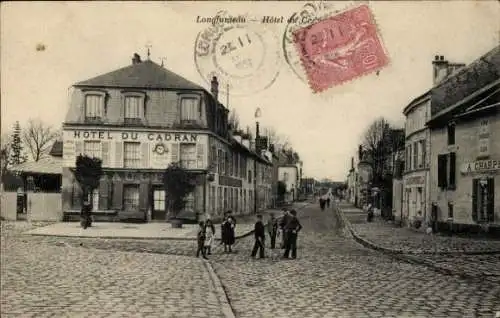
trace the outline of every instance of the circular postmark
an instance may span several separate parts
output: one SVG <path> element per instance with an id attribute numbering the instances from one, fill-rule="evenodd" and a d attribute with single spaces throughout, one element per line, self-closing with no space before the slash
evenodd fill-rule
<path id="1" fill-rule="evenodd" d="M 289 19 L 284 32 L 282 40 L 282 47 L 285 60 L 293 72 L 299 79 L 305 83 L 309 82 L 301 60 L 295 43 L 294 34 L 297 30 L 310 26 L 330 16 L 335 13 L 340 11 L 347 6 L 354 5 L 355 1 L 341 3 L 343 8 L 340 8 L 331 2 L 306 3 L 301 9 L 301 10 L 294 13 L 292 15 Z"/>
<path id="2" fill-rule="evenodd" d="M 215 23 L 199 33 L 196 39 L 194 56 L 195 64 L 199 73 L 206 82 L 210 83 L 214 75 L 219 79 L 219 92 L 225 92 L 229 86 L 231 95 L 248 95 L 265 89 L 271 86 L 278 76 L 281 64 L 281 56 L 277 37 L 269 30 L 256 23 Z M 228 14 L 221 11 L 218 16 Z"/>

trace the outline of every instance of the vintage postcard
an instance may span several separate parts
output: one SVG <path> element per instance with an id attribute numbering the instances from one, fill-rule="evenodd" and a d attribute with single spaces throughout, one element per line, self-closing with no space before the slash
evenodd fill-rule
<path id="1" fill-rule="evenodd" d="M 440 1 L 104 1 L 2 2 L 0 12 L 1 134 L 0 168 L 1 253 L 0 317 L 307 317 L 500 317 L 500 3 L 496 1 Z"/>

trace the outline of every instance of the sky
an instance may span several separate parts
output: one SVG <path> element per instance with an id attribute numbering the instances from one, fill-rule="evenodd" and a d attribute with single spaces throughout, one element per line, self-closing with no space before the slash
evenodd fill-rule
<path id="1" fill-rule="evenodd" d="M 443 55 L 451 62 L 468 64 L 498 45 L 500 28 L 500 4 L 496 1 L 443 1 L 387 2 L 366 2 L 374 15 L 380 36 L 391 62 L 377 74 L 369 74 L 316 94 L 293 71 L 285 61 L 281 41 L 287 23 L 264 24 L 255 22 L 257 30 L 265 34 L 266 52 L 271 52 L 266 69 L 279 74 L 271 86 L 240 96 L 229 95 L 229 110 L 237 112 L 243 126 L 254 125 L 256 107 L 261 109 L 260 122 L 262 126 L 272 127 L 278 134 L 287 138 L 302 158 L 304 176 L 344 181 L 365 129 L 377 118 L 383 116 L 396 126 L 404 127 L 403 108 L 415 97 L 425 92 L 432 84 L 432 61 L 435 55 Z M 301 9 L 306 2 L 215 2 L 1 2 L 1 132 L 8 132 L 16 120 L 22 125 L 32 118 L 38 118 L 50 125 L 60 128 L 68 107 L 68 89 L 75 83 L 129 65 L 134 52 L 146 57 L 146 44 L 151 46 L 151 60 L 159 64 L 164 59 L 166 68 L 206 88 L 210 88 L 198 72 L 194 58 L 194 50 L 197 34 L 210 26 L 205 23 L 197 23 L 197 17 L 212 17 L 222 9 L 235 16 L 244 15 L 260 18 L 266 15 L 282 16 L 286 19 Z M 265 73 L 249 79 L 249 88 L 257 87 L 272 77 Z M 347 7 L 347 2 L 331 2 L 335 10 Z M 43 44 L 45 49 L 41 51 L 35 48 Z M 220 99 L 225 103 L 227 97 L 221 94 Z"/>

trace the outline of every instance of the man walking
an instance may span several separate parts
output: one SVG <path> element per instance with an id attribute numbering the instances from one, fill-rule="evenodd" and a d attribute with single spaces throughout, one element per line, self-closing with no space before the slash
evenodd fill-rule
<path id="1" fill-rule="evenodd" d="M 270 245 L 271 249 L 274 249 L 275 248 L 278 226 L 276 218 L 275 218 L 273 213 L 270 213 L 270 219 L 268 220 L 267 227 L 270 238 Z"/>
<path id="2" fill-rule="evenodd" d="M 294 209 L 290 212 L 291 216 L 288 223 L 285 228 L 286 235 L 287 237 L 285 249 L 284 258 L 289 258 L 290 250 L 291 250 L 293 259 L 296 259 L 297 255 L 297 239 L 298 233 L 302 228 L 302 226 L 298 220 L 296 216 L 296 212 Z"/>
<path id="3" fill-rule="evenodd" d="M 259 254 L 260 258 L 264 258 L 265 257 L 264 253 L 265 239 L 265 227 L 262 221 L 262 215 L 258 214 L 260 215 L 257 215 L 257 221 L 255 224 L 254 230 L 255 240 L 254 246 L 251 255 L 252 257 L 256 257 L 257 252 L 259 249 Z"/>

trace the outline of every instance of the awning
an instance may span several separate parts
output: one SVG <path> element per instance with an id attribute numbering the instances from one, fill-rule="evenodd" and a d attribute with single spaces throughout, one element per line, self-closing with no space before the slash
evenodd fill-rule
<path id="1" fill-rule="evenodd" d="M 43 158 L 36 162 L 32 161 L 23 163 L 12 167 L 10 170 L 22 173 L 41 174 L 51 174 L 55 175 L 62 174 L 62 165 L 63 161 L 61 157 L 55 157 L 51 156 Z"/>

